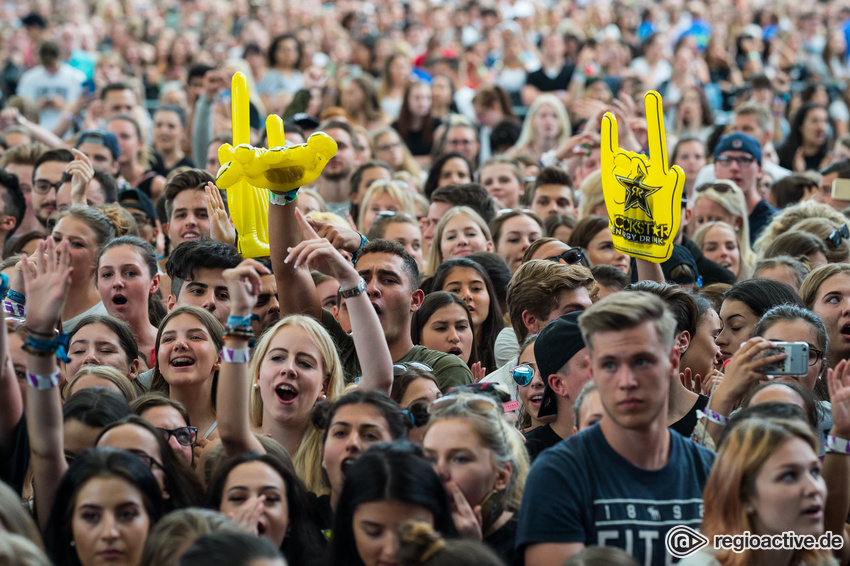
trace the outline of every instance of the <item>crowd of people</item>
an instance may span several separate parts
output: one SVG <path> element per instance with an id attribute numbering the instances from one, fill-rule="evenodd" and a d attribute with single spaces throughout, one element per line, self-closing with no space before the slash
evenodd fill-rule
<path id="1" fill-rule="evenodd" d="M 690 527 L 710 540 L 681 564 L 850 565 L 850 161 L 850 8 L 840 3 L 562 2 L 252 2 L 138 1 L 7 4 L 2 7 L 0 95 L 0 301 L 0 563 L 32 566 L 399 565 L 668 565 L 687 553 L 665 539 L 674 527 Z M 642 98 L 651 89 L 662 95 L 669 162 L 682 168 L 686 180 L 672 256 L 662 264 L 631 257 L 614 246 L 602 181 L 600 127 L 607 111 L 617 116 L 621 148 L 645 154 L 648 142 Z M 249 253 L 229 211 L 245 195 L 217 181 L 234 142 L 234 116 L 244 117 L 255 155 L 285 139 L 284 151 L 328 135 L 338 147 L 315 181 L 297 182 L 302 171 L 269 162 L 268 256 Z M 783 535 L 832 536 L 832 547 L 730 549 L 714 544 L 716 535 Z M 248 83 L 248 101 L 229 88 L 236 72 Z M 283 118 L 284 134 L 264 129 L 271 114 Z"/>

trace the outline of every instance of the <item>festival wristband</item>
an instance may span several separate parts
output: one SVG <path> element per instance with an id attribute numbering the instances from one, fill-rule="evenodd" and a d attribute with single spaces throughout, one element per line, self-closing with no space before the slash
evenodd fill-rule
<path id="1" fill-rule="evenodd" d="M 58 369 L 56 372 L 50 375 L 42 375 L 34 374 L 26 370 L 26 380 L 29 385 L 37 389 L 42 391 L 54 388 L 58 386 L 60 378 L 60 372 Z"/>
<path id="2" fill-rule="evenodd" d="M 26 313 L 26 309 L 23 304 L 6 299 L 3 299 L 3 310 L 5 314 L 21 319 L 25 318 Z"/>
<path id="3" fill-rule="evenodd" d="M 850 442 L 848 440 L 830 435 L 827 435 L 826 446 L 825 452 L 829 453 L 850 454 Z"/>
<path id="4" fill-rule="evenodd" d="M 250 327 L 254 315 L 249 315 L 242 317 L 231 315 L 227 319 L 226 325 L 234 327 Z"/>
<path id="5" fill-rule="evenodd" d="M 293 189 L 283 194 L 277 193 L 270 191 L 269 194 L 269 203 L 277 205 L 284 206 L 290 203 L 296 199 L 297 195 L 298 189 Z"/>
<path id="6" fill-rule="evenodd" d="M 730 417 L 725 416 L 718 413 L 706 407 L 705 411 L 697 411 L 697 415 L 698 419 L 706 418 L 709 421 L 715 423 L 719 425 L 724 426 L 730 421 Z"/>
<path id="7" fill-rule="evenodd" d="M 23 305 L 26 303 L 26 299 L 25 295 L 19 292 L 9 288 L 5 295 L 7 299 L 20 304 Z"/>
<path id="8" fill-rule="evenodd" d="M 232 349 L 225 347 L 222 350 L 221 360 L 224 362 L 235 363 L 248 363 L 250 360 L 250 348 L 238 349 Z"/>

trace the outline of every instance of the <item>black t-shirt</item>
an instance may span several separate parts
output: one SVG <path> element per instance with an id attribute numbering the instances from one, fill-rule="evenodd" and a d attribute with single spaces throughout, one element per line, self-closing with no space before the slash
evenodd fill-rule
<path id="1" fill-rule="evenodd" d="M 770 223 L 773 217 L 778 211 L 762 199 L 748 216 L 749 226 L 750 244 L 753 245 L 758 237 L 766 226 Z"/>
<path id="2" fill-rule="evenodd" d="M 689 439 L 693 432 L 699 419 L 697 417 L 697 411 L 701 411 L 708 405 L 709 397 L 699 394 L 699 396 L 696 402 L 687 414 L 678 421 L 668 427 Z"/>
<path id="3" fill-rule="evenodd" d="M 21 420 L 10 435 L 11 445 L 5 450 L 0 452 L 0 480 L 8 484 L 18 495 L 22 493 L 29 464 L 30 454 L 30 446 L 27 432 L 26 415 L 22 414 Z"/>
<path id="4" fill-rule="evenodd" d="M 154 160 L 151 169 L 158 174 L 164 177 L 167 177 L 171 171 L 181 167 L 187 167 L 194 168 L 195 166 L 193 162 L 189 157 L 185 156 L 171 168 L 167 168 L 161 156 L 158 152 L 154 152 Z"/>
<path id="5" fill-rule="evenodd" d="M 526 442 L 526 448 L 529 454 L 530 460 L 533 462 L 536 457 L 543 451 L 555 445 L 563 439 L 552 430 L 550 424 L 546 424 L 532 430 L 525 434 Z"/>
<path id="6" fill-rule="evenodd" d="M 567 90 L 569 86 L 571 78 L 575 68 L 571 63 L 566 63 L 557 76 L 551 78 L 542 68 L 529 74 L 527 80 L 527 84 L 535 87 L 542 92 L 551 92 L 561 90 Z"/>
<path id="7" fill-rule="evenodd" d="M 501 558 L 507 566 L 522 564 L 521 555 L 515 548 L 516 533 L 518 525 L 518 517 L 515 512 L 510 520 L 497 530 L 491 534 L 483 538 L 483 542 Z"/>
<path id="8" fill-rule="evenodd" d="M 425 143 L 424 138 L 424 130 L 414 131 L 408 131 L 405 143 L 413 156 L 420 156 L 429 155 L 431 151 L 434 142 L 433 133 L 440 124 L 440 120 L 433 120 L 431 124 L 431 143 Z M 399 129 L 399 122 L 395 121 L 391 126 L 397 130 Z"/>

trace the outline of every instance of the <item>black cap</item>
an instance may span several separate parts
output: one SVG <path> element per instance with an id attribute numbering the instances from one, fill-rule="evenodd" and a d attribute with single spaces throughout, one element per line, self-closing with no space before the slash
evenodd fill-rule
<path id="1" fill-rule="evenodd" d="M 120 191 L 117 198 L 120 205 L 125 208 L 139 210 L 143 212 L 150 218 L 151 222 L 155 225 L 157 218 L 155 206 L 149 196 L 139 189 L 131 188 Z"/>
<path id="2" fill-rule="evenodd" d="M 672 253 L 670 258 L 661 264 L 662 269 L 666 282 L 680 285 L 686 285 L 695 283 L 698 279 L 699 275 L 698 267 L 692 254 L 686 246 L 674 244 Z M 674 278 L 671 275 L 674 269 L 683 265 L 688 266 L 692 272 L 692 276 L 687 276 L 680 273 L 678 277 Z"/>
<path id="3" fill-rule="evenodd" d="M 560 317 L 546 326 L 539 334 L 534 344 L 534 350 L 537 366 L 545 385 L 543 396 L 538 414 L 538 418 L 557 414 L 557 405 L 554 392 L 548 382 L 548 377 L 556 373 L 580 351 L 585 347 L 579 326 L 578 321 L 584 311 L 576 311 Z"/>
<path id="4" fill-rule="evenodd" d="M 318 119 L 306 113 L 302 112 L 293 115 L 286 120 L 286 123 L 296 124 L 306 130 L 314 130 L 319 127 L 319 123 Z"/>

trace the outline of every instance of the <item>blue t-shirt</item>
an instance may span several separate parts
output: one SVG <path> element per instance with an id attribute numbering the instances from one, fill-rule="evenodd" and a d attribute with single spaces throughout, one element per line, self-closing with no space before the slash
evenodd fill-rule
<path id="1" fill-rule="evenodd" d="M 635 557 L 639 563 L 649 566 L 663 566 L 676 560 L 665 551 L 665 535 L 676 525 L 687 525 L 695 529 L 699 527 L 703 512 L 702 494 L 715 454 L 677 434 L 670 434 L 671 450 L 669 461 L 660 470 L 646 470 L 635 467 L 611 448 L 597 424 L 540 454 L 528 475 L 520 512 L 516 543 L 518 550 L 523 553 L 526 545 L 537 543 L 582 543 L 586 545 L 619 547 Z"/>

